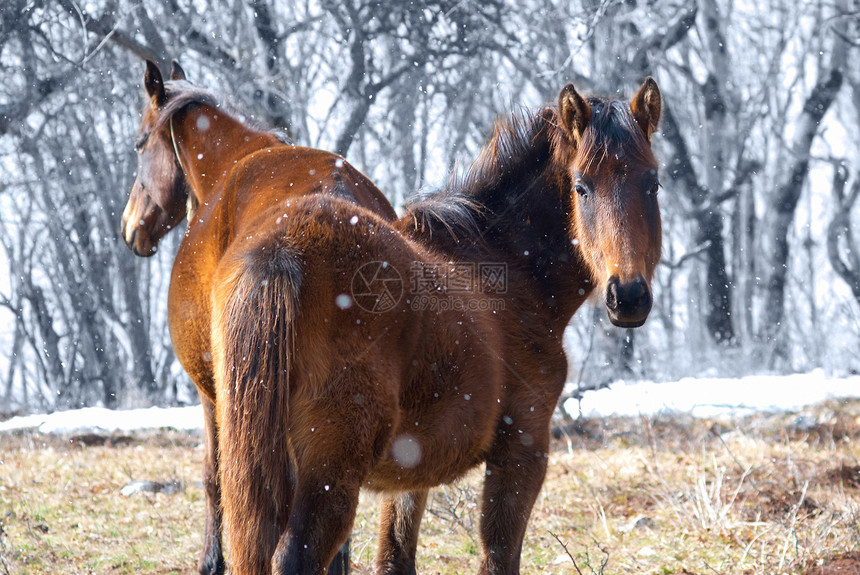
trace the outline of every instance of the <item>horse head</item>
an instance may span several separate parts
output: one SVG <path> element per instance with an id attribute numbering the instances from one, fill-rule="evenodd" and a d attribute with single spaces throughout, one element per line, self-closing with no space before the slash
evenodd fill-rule
<path id="1" fill-rule="evenodd" d="M 148 98 L 143 109 L 141 126 L 134 146 L 137 154 L 137 175 L 122 217 L 122 234 L 128 246 L 139 256 L 152 256 L 156 251 L 160 239 L 183 220 L 186 215 L 188 197 L 187 182 L 178 158 L 170 122 L 159 122 L 160 113 L 169 98 L 159 67 L 151 61 L 147 61 L 144 83 Z M 171 81 L 185 80 L 185 73 L 177 63 L 173 62 Z"/>
<path id="2" fill-rule="evenodd" d="M 558 122 L 561 128 L 561 144 L 556 149 L 566 173 L 563 179 L 569 187 L 570 217 L 568 228 L 571 242 L 578 247 L 604 300 L 610 321 L 619 327 L 638 327 L 644 323 L 652 307 L 651 279 L 661 254 L 661 222 L 657 194 L 659 188 L 658 165 L 651 149 L 650 140 L 659 123 L 662 101 L 658 86 L 652 78 L 647 78 L 630 103 L 599 98 L 583 98 L 570 83 L 559 93 Z"/>

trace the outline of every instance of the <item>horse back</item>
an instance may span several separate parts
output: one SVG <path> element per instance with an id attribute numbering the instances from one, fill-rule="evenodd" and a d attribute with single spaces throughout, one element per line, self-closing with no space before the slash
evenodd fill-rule
<path id="1" fill-rule="evenodd" d="M 340 156 L 321 150 L 285 144 L 281 146 L 257 151 L 243 158 L 227 175 L 224 199 L 235 201 L 237 227 L 246 216 L 254 217 L 259 213 L 265 213 L 278 206 L 282 201 L 315 194 L 333 197 L 367 209 L 385 221 L 393 221 L 396 217 L 395 212 L 380 190 L 360 172 Z"/>

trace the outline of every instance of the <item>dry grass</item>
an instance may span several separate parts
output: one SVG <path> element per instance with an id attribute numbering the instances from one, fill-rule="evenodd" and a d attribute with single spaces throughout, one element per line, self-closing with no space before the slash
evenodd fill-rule
<path id="1" fill-rule="evenodd" d="M 622 419 L 585 421 L 556 443 L 545 487 L 535 507 L 523 551 L 523 572 L 557 574 L 704 574 L 860 573 L 860 402 L 820 405 L 802 415 L 763 416 L 721 423 L 679 418 L 655 420 Z M 198 480 L 203 453 L 198 436 L 168 431 L 131 438 L 59 438 L 30 435 L 0 435 L 0 575 L 24 573 L 193 573 L 202 530 L 203 494 Z M 419 548 L 419 570 L 426 574 L 455 574 L 475 572 L 478 560 L 477 525 L 480 469 L 458 483 L 435 491 L 425 516 Z M 374 496 L 364 496 L 352 538 L 355 573 L 369 573 L 376 542 L 377 517 Z M 175 480 L 186 486 L 180 493 L 120 495 L 120 488 L 131 480 Z"/>

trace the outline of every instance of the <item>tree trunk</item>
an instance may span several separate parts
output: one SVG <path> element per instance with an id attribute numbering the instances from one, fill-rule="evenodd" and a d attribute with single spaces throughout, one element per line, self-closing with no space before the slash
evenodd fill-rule
<path id="1" fill-rule="evenodd" d="M 687 146 L 670 106 L 665 103 L 662 124 L 662 133 L 673 148 L 674 153 L 668 164 L 667 172 L 672 180 L 679 183 L 693 206 L 693 216 L 697 223 L 695 245 L 707 245 L 704 254 L 706 287 L 706 323 L 710 335 L 716 342 L 729 343 L 735 338 L 731 312 L 730 281 L 726 267 L 725 246 L 723 231 L 723 217 L 717 205 L 709 201 L 712 195 L 700 185 L 692 165 Z"/>
<path id="2" fill-rule="evenodd" d="M 791 146 L 791 154 L 794 159 L 784 172 L 788 175 L 777 188 L 770 205 L 774 215 L 766 232 L 771 244 L 770 257 L 768 263 L 770 267 L 765 304 L 765 336 L 769 341 L 779 337 L 784 317 L 784 305 L 790 250 L 788 234 L 809 169 L 810 152 L 813 141 L 818 132 L 821 121 L 833 102 L 843 82 L 843 77 L 839 67 L 833 65 L 830 69 L 822 71 L 815 86 L 804 104 L 803 111 L 797 123 L 794 141 Z"/>
<path id="3" fill-rule="evenodd" d="M 264 48 L 266 68 L 270 76 L 268 84 L 271 86 L 273 80 L 282 77 L 282 60 L 284 56 L 281 46 L 281 37 L 277 31 L 269 4 L 264 0 L 253 0 L 248 3 L 254 11 L 254 24 Z M 262 87 L 257 92 L 257 96 L 262 102 L 268 120 L 274 125 L 285 129 L 292 134 L 290 118 L 291 114 L 289 102 L 276 90 Z"/>
<path id="4" fill-rule="evenodd" d="M 712 157 L 702 159 L 706 164 L 717 165 L 718 169 L 708 168 L 704 186 L 694 168 L 686 139 L 680 129 L 670 104 L 665 101 L 661 129 L 664 140 L 668 142 L 674 151 L 665 171 L 670 179 L 679 185 L 693 207 L 692 216 L 696 220 L 695 245 L 704 246 L 706 305 L 705 320 L 711 339 L 721 343 L 731 343 L 735 336 L 731 307 L 731 283 L 726 264 L 723 216 L 714 198 L 722 192 L 722 146 L 714 143 L 704 148 L 711 150 Z M 681 11 L 666 27 L 665 34 L 651 37 L 648 42 L 642 44 L 632 60 L 632 65 L 643 75 L 655 74 L 648 53 L 658 49 L 664 52 L 685 38 L 697 18 L 698 6 L 694 4 L 690 9 Z M 709 128 L 721 138 L 726 109 L 719 86 L 712 74 L 703 89 L 705 100 L 705 113 Z M 722 41 L 718 23 L 713 21 L 716 5 L 710 5 L 710 12 L 706 14 L 706 25 L 713 25 L 709 38 L 717 48 Z M 719 70 L 727 67 L 725 52 L 713 55 L 714 64 Z"/>
<path id="5" fill-rule="evenodd" d="M 696 217 L 698 224 L 696 235 L 696 244 L 701 245 L 707 243 L 708 247 L 705 251 L 705 271 L 707 299 L 706 323 L 710 335 L 717 343 L 731 343 L 734 339 L 734 327 L 732 319 L 731 287 L 732 283 L 728 276 L 725 254 L 725 245 L 723 233 L 723 217 L 717 208 L 699 212 Z"/>
<path id="6" fill-rule="evenodd" d="M 9 409 L 12 405 L 13 399 L 12 393 L 14 386 L 15 375 L 24 340 L 24 335 L 21 326 L 21 320 L 16 316 L 12 347 L 7 368 L 6 380 L 4 383 L 4 391 L 2 404 L 5 409 Z"/>
<path id="7" fill-rule="evenodd" d="M 23 297 L 29 301 L 36 320 L 40 348 L 35 351 L 41 355 L 41 361 L 44 366 L 47 386 L 54 396 L 59 404 L 67 403 L 61 407 L 65 407 L 75 402 L 74 390 L 70 390 L 66 385 L 65 377 L 59 345 L 60 337 L 54 328 L 52 315 L 42 289 L 34 284 L 27 277 L 27 285 L 22 287 L 24 292 Z"/>
<path id="8" fill-rule="evenodd" d="M 156 380 L 153 370 L 153 363 L 152 344 L 148 328 L 149 324 L 143 310 L 140 299 L 141 287 L 139 281 L 139 273 L 135 262 L 127 257 L 117 257 L 116 261 L 120 270 L 119 278 L 127 316 L 126 326 L 131 346 L 133 372 L 132 377 L 133 385 L 139 389 L 143 390 L 149 400 L 156 405 L 164 401 L 162 386 Z"/>
<path id="9" fill-rule="evenodd" d="M 828 226 L 827 233 L 827 250 L 829 259 L 834 270 L 849 286 L 856 301 L 860 305 L 860 246 L 854 238 L 851 217 L 852 211 L 860 195 L 860 171 L 855 175 L 855 179 L 850 191 L 846 197 L 844 190 L 848 176 L 844 166 L 835 166 L 834 171 L 833 185 L 834 207 L 834 214 Z M 844 244 L 844 249 L 840 248 L 840 243 Z"/>

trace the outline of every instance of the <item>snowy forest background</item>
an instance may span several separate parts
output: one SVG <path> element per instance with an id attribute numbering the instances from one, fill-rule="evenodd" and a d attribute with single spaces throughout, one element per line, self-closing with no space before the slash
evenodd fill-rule
<path id="1" fill-rule="evenodd" d="M 363 0 L 4 0 L 0 6 L 0 362 L 0 411 L 48 410 L 99 404 L 112 407 L 195 402 L 196 394 L 172 354 L 165 318 L 166 286 L 180 232 L 167 237 L 155 259 L 136 259 L 119 236 L 119 220 L 137 165 L 132 148 L 141 110 L 144 58 L 153 59 L 167 74 L 171 58 L 179 59 L 192 82 L 222 94 L 264 123 L 285 128 L 299 143 L 339 152 L 372 178 L 396 206 L 418 189 L 432 189 L 476 154 L 498 115 L 552 101 L 569 80 L 581 91 L 629 96 L 647 74 L 655 76 L 664 94 L 664 119 L 655 143 L 661 163 L 664 259 L 655 279 L 655 306 L 648 324 L 637 331 L 611 328 L 600 306 L 582 308 L 567 333 L 572 389 L 594 388 L 621 377 L 665 380 L 688 376 L 804 371 L 820 367 L 835 375 L 860 372 L 860 130 L 860 2 L 854 0 L 430 0 L 422 2 Z"/>

